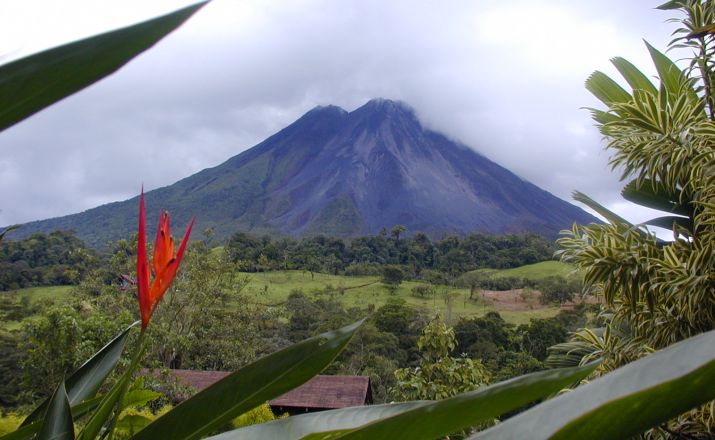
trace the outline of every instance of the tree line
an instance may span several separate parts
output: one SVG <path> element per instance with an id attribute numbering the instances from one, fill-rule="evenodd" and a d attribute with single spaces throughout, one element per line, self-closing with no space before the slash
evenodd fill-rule
<path id="1" fill-rule="evenodd" d="M 407 229 L 397 224 L 389 234 L 385 228 L 377 235 L 359 237 L 348 240 L 321 235 L 299 239 L 291 238 L 276 238 L 266 235 L 258 237 L 242 232 L 237 232 L 227 241 L 226 248 L 232 261 L 241 263 L 244 269 L 250 272 L 295 269 L 334 274 L 357 275 L 381 275 L 383 265 L 400 265 L 410 277 L 428 278 L 435 271 L 452 277 L 477 268 L 488 268 L 501 269 L 521 266 L 551 259 L 555 250 L 552 243 L 535 234 L 512 234 L 495 236 L 481 233 L 473 233 L 465 236 L 447 235 L 438 240 L 431 240 L 426 234 L 417 233 L 412 236 L 403 236 Z"/>

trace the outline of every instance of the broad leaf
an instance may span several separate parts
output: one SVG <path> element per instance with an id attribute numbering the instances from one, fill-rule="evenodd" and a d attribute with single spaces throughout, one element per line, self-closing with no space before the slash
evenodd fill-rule
<path id="1" fill-rule="evenodd" d="M 124 349 L 131 328 L 137 325 L 139 320 L 131 325 L 106 345 L 75 371 L 66 382 L 67 395 L 71 406 L 77 405 L 82 402 L 94 396 L 109 375 L 114 369 Z M 23 422 L 21 426 L 25 426 L 41 418 L 44 413 L 49 400 L 46 400 L 31 413 Z"/>
<path id="2" fill-rule="evenodd" d="M 587 365 L 569 369 L 551 370 L 526 375 L 477 390 L 432 403 L 395 416 L 388 419 L 380 420 L 361 428 L 335 438 L 355 440 L 360 439 L 368 440 L 378 438 L 403 438 L 429 440 L 436 438 L 489 421 L 500 415 L 552 394 L 584 378 L 596 368 L 598 361 Z M 327 438 L 322 435 L 310 438 Z"/>
<path id="3" fill-rule="evenodd" d="M 644 431 L 715 398 L 715 331 L 711 331 L 680 342 L 625 366 L 587 384 L 539 405 L 471 438 L 508 440 L 513 439 L 529 439 L 533 440 L 554 439 L 606 440 L 625 439 Z"/>
<path id="4" fill-rule="evenodd" d="M 198 439 L 214 431 L 239 415 L 306 382 L 327 367 L 345 346 L 363 321 L 361 321 L 336 331 L 325 333 L 298 343 L 258 360 L 233 373 L 195 395 L 155 421 L 132 438 L 136 440 L 143 440 L 164 438 L 173 440 Z"/>
<path id="5" fill-rule="evenodd" d="M 674 225 L 677 225 L 692 233 L 694 227 L 693 222 L 689 218 L 676 216 L 665 216 L 661 217 L 650 219 L 644 222 L 643 224 L 660 227 L 666 229 L 672 230 Z"/>
<path id="6" fill-rule="evenodd" d="M 150 402 L 158 398 L 163 397 L 161 393 L 145 389 L 135 389 L 127 392 L 122 400 L 122 408 L 133 407 L 137 407 L 145 405 Z"/>
<path id="7" fill-rule="evenodd" d="M 201 2 L 166 15 L 131 26 L 47 50 L 0 66 L 0 132 L 48 106 L 72 94 L 113 73 L 136 56 L 149 48 L 180 25 L 207 2 Z"/>
<path id="8" fill-rule="evenodd" d="M 642 206 L 688 217 L 694 215 L 693 211 L 682 205 L 679 200 L 679 194 L 670 193 L 662 184 L 653 184 L 653 180 L 645 179 L 639 185 L 638 180 L 634 180 L 628 183 L 624 188 L 621 193 L 625 199 Z"/>
<path id="9" fill-rule="evenodd" d="M 692 101 L 696 101 L 699 99 L 695 91 L 689 83 L 686 77 L 679 67 L 671 60 L 662 53 L 656 49 L 647 42 L 645 42 L 658 73 L 662 85 L 668 93 L 668 102 L 673 103 L 682 92 L 687 94 Z M 681 90 L 682 86 L 686 90 Z"/>
<path id="10" fill-rule="evenodd" d="M 599 71 L 594 71 L 586 81 L 585 86 L 593 95 L 605 104 L 608 105 L 615 103 L 623 103 L 631 101 L 631 95 L 613 80 L 605 74 Z"/>
<path id="11" fill-rule="evenodd" d="M 104 395 L 96 410 L 87 422 L 84 428 L 77 437 L 81 440 L 94 440 L 106 424 L 112 425 L 116 421 L 117 411 L 116 407 L 118 402 L 125 394 L 131 379 L 147 346 L 146 340 L 144 339 L 145 333 L 141 333 L 137 342 L 137 346 L 134 350 L 130 364 L 127 369 L 106 395 Z"/>
<path id="12" fill-rule="evenodd" d="M 439 401 L 425 401 L 349 408 L 291 417 L 261 425 L 256 425 L 228 432 L 211 438 L 216 440 L 257 439 L 271 438 L 276 439 L 362 439 L 391 438 L 432 439 L 491 420 L 502 414 L 549 395 L 585 377 L 593 371 L 597 364 L 593 363 L 588 365 L 569 369 L 551 370 L 530 374 Z"/>
<path id="13" fill-rule="evenodd" d="M 647 77 L 631 63 L 625 59 L 620 57 L 614 57 L 611 61 L 624 78 L 634 90 L 643 90 L 652 93 L 654 95 L 658 93 L 657 89 Z"/>
<path id="14" fill-rule="evenodd" d="M 0 437 L 0 440 L 26 440 L 33 439 L 35 435 L 43 426 L 43 420 L 38 420 L 28 425 L 22 426 L 15 431 Z M 101 402 L 102 396 L 87 400 L 86 401 L 71 408 L 71 413 L 74 418 L 78 418 L 82 416 L 97 407 L 97 405 Z"/>
<path id="15" fill-rule="evenodd" d="M 71 411 L 65 387 L 64 381 L 62 381 L 57 388 L 50 399 L 44 419 L 44 423 L 37 437 L 38 440 L 74 440 L 74 429 Z"/>
<path id="16" fill-rule="evenodd" d="M 631 227 L 632 225 L 628 221 L 609 210 L 595 201 L 585 194 L 575 190 L 572 194 L 573 199 L 582 203 L 586 205 L 601 215 L 613 224 L 620 224 L 625 225 Z"/>
<path id="17" fill-rule="evenodd" d="M 261 424 L 245 427 L 207 438 L 206 440 L 248 440 L 279 439 L 283 440 L 300 439 L 309 434 L 318 432 L 353 429 L 371 422 L 393 416 L 430 403 L 429 401 L 413 401 L 415 402 L 361 406 L 297 415 Z"/>
<path id="18" fill-rule="evenodd" d="M 129 433 L 134 433 L 139 431 L 149 425 L 152 421 L 152 419 L 146 416 L 139 414 L 129 414 L 121 417 L 118 421 L 116 425 L 116 429 L 124 430 Z"/>

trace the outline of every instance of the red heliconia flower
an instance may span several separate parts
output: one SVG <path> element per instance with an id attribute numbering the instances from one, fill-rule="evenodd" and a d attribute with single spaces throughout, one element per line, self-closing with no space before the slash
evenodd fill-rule
<path id="1" fill-rule="evenodd" d="M 139 225 L 137 249 L 137 276 L 138 296 L 142 325 L 142 332 L 146 329 L 155 308 L 174 279 L 183 256 L 194 222 L 194 218 L 192 218 L 177 252 L 174 257 L 174 242 L 170 232 L 170 221 L 168 212 L 161 212 L 159 222 L 152 263 L 154 275 L 153 280 L 150 285 L 150 276 L 151 270 L 146 255 L 145 208 L 143 190 L 141 191 L 139 211 Z"/>

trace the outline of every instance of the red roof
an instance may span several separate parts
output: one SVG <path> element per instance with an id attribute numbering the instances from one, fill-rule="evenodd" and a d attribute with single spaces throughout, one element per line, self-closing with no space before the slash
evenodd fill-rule
<path id="1" fill-rule="evenodd" d="M 335 376 L 319 375 L 302 385 L 269 402 L 272 407 L 280 407 L 284 410 L 292 408 L 299 408 L 308 410 L 327 409 L 335 409 L 353 406 L 358 406 L 372 403 L 372 394 L 370 384 L 370 378 L 366 376 Z M 205 371 L 173 369 L 168 372 L 176 377 L 179 381 L 199 391 L 204 389 L 228 375 L 230 372 L 214 371 Z"/>
<path id="2" fill-rule="evenodd" d="M 334 376 L 318 375 L 299 387 L 269 402 L 272 407 L 319 409 L 335 409 L 372 403 L 372 397 L 370 387 L 370 379 L 366 376 Z"/>
<path id="3" fill-rule="evenodd" d="M 168 372 L 174 376 L 182 383 L 196 389 L 197 392 L 202 390 L 230 374 L 230 372 L 216 371 L 204 371 L 180 369 L 172 369 Z"/>

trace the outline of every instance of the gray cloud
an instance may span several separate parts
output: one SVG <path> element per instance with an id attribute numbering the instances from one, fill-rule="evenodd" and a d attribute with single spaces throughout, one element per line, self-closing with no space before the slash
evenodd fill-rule
<path id="1" fill-rule="evenodd" d="M 0 134 L 0 196 L 3 200 L 0 225 L 73 213 L 137 194 L 142 183 L 148 189 L 168 185 L 203 168 L 213 166 L 256 144 L 318 104 L 336 104 L 350 110 L 377 96 L 403 100 L 413 106 L 426 125 L 451 136 L 554 194 L 567 199 L 572 189 L 581 189 L 607 204 L 635 216 L 647 214 L 619 204 L 617 175 L 609 171 L 602 141 L 583 107 L 599 105 L 583 88 L 583 80 L 596 68 L 612 73 L 607 58 L 622 54 L 650 72 L 642 37 L 663 48 L 672 26 L 663 24 L 668 14 L 653 10 L 650 2 L 511 1 L 395 2 L 347 0 L 343 1 L 241 2 L 215 0 L 178 31 L 111 77 Z"/>

